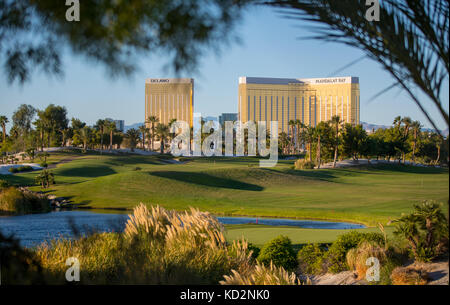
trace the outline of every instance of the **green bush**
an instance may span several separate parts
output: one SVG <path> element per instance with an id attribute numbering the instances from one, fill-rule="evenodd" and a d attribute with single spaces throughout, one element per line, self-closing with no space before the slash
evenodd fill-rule
<path id="1" fill-rule="evenodd" d="M 14 187 L 8 187 L 10 188 L 3 189 L 0 193 L 0 210 L 7 213 L 16 214 L 22 214 L 44 212 L 48 212 L 50 209 L 47 199 L 30 192 L 25 193 Z"/>
<path id="2" fill-rule="evenodd" d="M 396 228 L 394 234 L 403 238 L 409 243 L 409 250 L 416 260 L 424 262 L 430 261 L 436 257 L 442 254 L 448 253 L 449 234 L 448 223 L 448 219 L 441 209 L 441 205 L 433 201 L 426 201 L 419 205 L 414 205 L 414 210 L 411 214 L 405 215 L 394 221 Z"/>
<path id="3" fill-rule="evenodd" d="M 5 180 L 1 180 L 0 178 L 0 192 L 2 188 L 6 188 L 10 186 L 9 182 Z"/>
<path id="4" fill-rule="evenodd" d="M 308 161 L 304 159 L 298 159 L 295 163 L 294 167 L 296 170 L 313 169 L 315 168 L 315 163 L 310 161 Z"/>
<path id="5" fill-rule="evenodd" d="M 269 266 L 271 261 L 277 266 L 282 267 L 287 270 L 293 270 L 297 267 L 297 263 L 295 251 L 293 249 L 291 241 L 288 237 L 284 236 L 280 236 L 265 244 L 261 250 L 257 260 L 266 265 Z"/>
<path id="6" fill-rule="evenodd" d="M 45 161 L 43 162 L 41 162 L 40 165 L 41 167 L 46 168 L 48 167 L 48 163 Z"/>
<path id="7" fill-rule="evenodd" d="M 323 259 L 325 252 L 325 250 L 321 248 L 319 244 L 307 244 L 300 249 L 297 255 L 299 267 L 299 271 L 303 274 L 320 274 L 322 271 L 322 267 Z"/>
<path id="8" fill-rule="evenodd" d="M 350 232 L 342 235 L 340 235 L 337 239 L 330 247 L 324 256 L 324 268 L 328 271 L 332 273 L 337 273 L 349 269 L 346 261 L 346 257 L 347 253 L 350 249 L 355 248 L 363 241 L 372 242 L 384 247 L 384 236 L 380 233 L 363 233 L 355 231 Z"/>
<path id="9" fill-rule="evenodd" d="M 29 171 L 33 171 L 33 168 L 31 166 L 25 165 L 27 166 L 13 167 L 9 168 L 9 172 L 14 173 L 25 172 Z"/>
<path id="10" fill-rule="evenodd" d="M 260 248 L 256 246 L 251 243 L 248 243 L 248 250 L 252 251 L 252 257 L 256 260 L 259 255 L 261 250 Z"/>

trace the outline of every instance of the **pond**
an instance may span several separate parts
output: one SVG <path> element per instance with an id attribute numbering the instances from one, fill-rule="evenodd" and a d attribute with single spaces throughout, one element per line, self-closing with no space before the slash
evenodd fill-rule
<path id="1" fill-rule="evenodd" d="M 97 211 L 52 211 L 54 212 L 43 214 L 37 214 L 18 216 L 0 216 L 0 231 L 4 235 L 8 236 L 12 234 L 20 240 L 21 245 L 31 247 L 58 237 L 72 237 L 78 233 L 81 234 L 94 231 L 99 232 L 114 232 L 122 231 L 128 218 L 127 214 L 114 211 L 114 213 L 100 213 Z M 252 223 L 261 225 L 284 226 L 290 226 L 314 229 L 355 229 L 364 228 L 365 226 L 359 224 L 338 222 L 307 220 L 272 218 L 234 217 L 220 217 L 219 215 L 218 220 L 224 224 L 247 224 Z"/>

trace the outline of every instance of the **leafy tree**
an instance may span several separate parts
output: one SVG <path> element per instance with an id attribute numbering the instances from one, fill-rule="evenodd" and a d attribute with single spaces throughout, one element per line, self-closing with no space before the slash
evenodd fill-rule
<path id="1" fill-rule="evenodd" d="M 342 134 L 343 146 L 344 153 L 348 156 L 352 157 L 354 160 L 358 160 L 358 156 L 361 152 L 365 141 L 367 137 L 367 133 L 362 127 L 362 125 L 353 126 L 347 122 L 344 126 Z"/>
<path id="2" fill-rule="evenodd" d="M 61 58 L 62 51 L 66 46 L 75 54 L 85 57 L 89 60 L 104 64 L 112 75 L 128 75 L 136 70 L 137 65 L 132 56 L 163 52 L 167 54 L 171 65 L 176 72 L 193 70 L 204 48 L 213 48 L 218 50 L 217 45 L 228 42 L 236 21 L 240 19 L 240 14 L 244 1 L 228 0 L 189 0 L 179 1 L 175 0 L 157 1 L 150 0 L 124 1 L 96 0 L 81 1 L 79 22 L 67 22 L 65 15 L 68 8 L 63 1 L 43 0 L 25 0 L 23 1 L 1 1 L 0 6 L 0 46 L 0 58 L 4 58 L 4 70 L 10 81 L 16 80 L 23 82 L 29 80 L 30 72 L 35 68 L 39 68 L 48 74 L 62 75 Z M 34 39 L 30 40 L 31 35 Z"/>

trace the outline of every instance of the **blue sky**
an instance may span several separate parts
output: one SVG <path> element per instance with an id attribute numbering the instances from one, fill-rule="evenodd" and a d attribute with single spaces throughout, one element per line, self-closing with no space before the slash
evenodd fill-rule
<path id="1" fill-rule="evenodd" d="M 226 112 L 237 112 L 237 93 L 239 76 L 306 78 L 327 77 L 335 71 L 363 55 L 361 51 L 335 43 L 325 43 L 320 41 L 297 39 L 310 34 L 301 22 L 284 19 L 281 15 L 270 9 L 258 8 L 246 13 L 236 32 L 242 42 L 223 47 L 220 56 L 211 51 L 201 57 L 197 73 L 183 73 L 181 77 L 193 77 L 195 81 L 195 111 L 207 116 L 214 116 Z M 20 104 L 25 103 L 41 109 L 52 103 L 64 106 L 68 109 L 69 117 L 76 117 L 92 125 L 99 118 L 110 117 L 116 119 L 123 119 L 127 125 L 144 121 L 144 90 L 146 78 L 166 78 L 176 76 L 163 68 L 168 61 L 162 56 L 141 57 L 139 61 L 140 70 L 130 78 L 111 79 L 106 73 L 104 67 L 87 62 L 81 57 L 67 54 L 64 58 L 64 79 L 50 78 L 42 73 L 34 73 L 31 81 L 23 85 L 9 85 L 3 72 L 0 75 L 0 114 L 10 117 Z M 360 80 L 361 102 L 361 121 L 379 124 L 390 125 L 396 115 L 408 116 L 423 123 L 426 127 L 430 127 L 429 123 L 406 94 L 396 89 L 369 103 L 369 99 L 378 92 L 392 84 L 392 78 L 376 62 L 366 59 L 341 72 L 337 76 L 358 76 Z M 429 111 L 436 120 L 439 128 L 446 129 L 445 124 L 435 109 L 427 102 Z M 448 112 L 448 78 L 443 89 L 442 99 Z M 418 94 L 425 101 L 423 95 Z"/>

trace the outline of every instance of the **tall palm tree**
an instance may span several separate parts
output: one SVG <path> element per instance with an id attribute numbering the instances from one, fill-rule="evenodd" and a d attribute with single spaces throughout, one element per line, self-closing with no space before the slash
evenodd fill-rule
<path id="1" fill-rule="evenodd" d="M 141 132 L 142 136 L 142 148 L 145 152 L 145 143 L 146 133 L 148 132 L 148 128 L 146 128 L 145 124 L 141 126 L 139 126 L 139 131 Z"/>
<path id="2" fill-rule="evenodd" d="M 309 161 L 312 161 L 312 145 L 314 141 L 315 135 L 315 128 L 311 126 L 306 126 L 306 124 L 304 130 L 302 133 L 302 141 L 304 141 L 307 145 L 308 154 L 309 158 Z"/>
<path id="3" fill-rule="evenodd" d="M 108 121 L 100 119 L 99 119 L 96 124 L 96 129 L 97 127 L 100 132 L 101 136 L 100 143 L 101 141 L 101 150 L 105 149 L 104 148 L 103 141 L 103 136 L 105 131 L 106 123 Z"/>
<path id="4" fill-rule="evenodd" d="M 3 136 L 2 143 L 5 143 L 6 139 L 6 125 L 9 121 L 7 117 L 5 116 L 0 116 L 0 124 L 2 128 L 2 134 Z"/>
<path id="5" fill-rule="evenodd" d="M 335 168 L 338 154 L 339 138 L 339 133 L 340 127 L 342 123 L 339 116 L 333 116 L 331 119 L 331 123 L 334 128 L 335 135 L 334 152 L 333 168 Z"/>
<path id="6" fill-rule="evenodd" d="M 296 125 L 296 121 L 294 120 L 289 120 L 288 125 L 290 129 L 290 151 L 292 155 L 294 152 L 294 130 Z"/>
<path id="7" fill-rule="evenodd" d="M 160 140 L 160 153 L 163 154 L 164 152 L 165 144 L 166 140 L 169 135 L 169 128 L 167 125 L 160 123 L 159 123 L 156 128 L 156 130 L 155 130 L 159 140 Z"/>
<path id="8" fill-rule="evenodd" d="M 412 125 L 412 121 L 410 117 L 404 117 L 402 120 L 403 125 L 404 123 L 403 138 L 403 143 L 404 143 L 402 151 L 402 157 L 403 163 L 405 163 L 407 146 L 406 147 L 406 142 L 409 134 L 411 123 Z"/>
<path id="9" fill-rule="evenodd" d="M 91 139 L 92 135 L 92 131 L 90 127 L 86 126 L 85 126 L 81 129 L 80 130 L 80 135 L 81 139 L 83 142 L 83 149 L 86 150 Z"/>
<path id="10" fill-rule="evenodd" d="M 413 134 L 413 148 L 412 157 L 412 161 L 415 162 L 415 157 L 417 142 L 417 140 L 421 130 L 421 123 L 418 121 L 414 121 L 413 123 L 412 121 L 411 127 Z"/>
<path id="11" fill-rule="evenodd" d="M 134 150 L 138 143 L 140 139 L 140 131 L 136 129 L 132 128 L 126 132 L 125 137 L 129 140 L 129 144 L 132 152 L 134 152 Z"/>
<path id="12" fill-rule="evenodd" d="M 295 119 L 296 131 L 296 139 L 297 153 L 300 153 L 300 145 L 301 143 L 300 138 L 300 134 L 302 131 L 302 130 L 304 127 L 303 123 L 298 119 L 296 121 Z"/>
<path id="13" fill-rule="evenodd" d="M 151 146 L 152 152 L 154 149 L 155 131 L 155 124 L 160 121 L 159 120 L 156 116 L 149 116 L 146 122 L 151 124 L 151 139 L 152 148 Z"/>
<path id="14" fill-rule="evenodd" d="M 105 120 L 105 128 L 109 133 L 110 137 L 110 141 L 109 150 L 112 150 L 113 146 L 113 137 L 114 133 L 116 130 L 116 125 L 114 121 Z"/>

